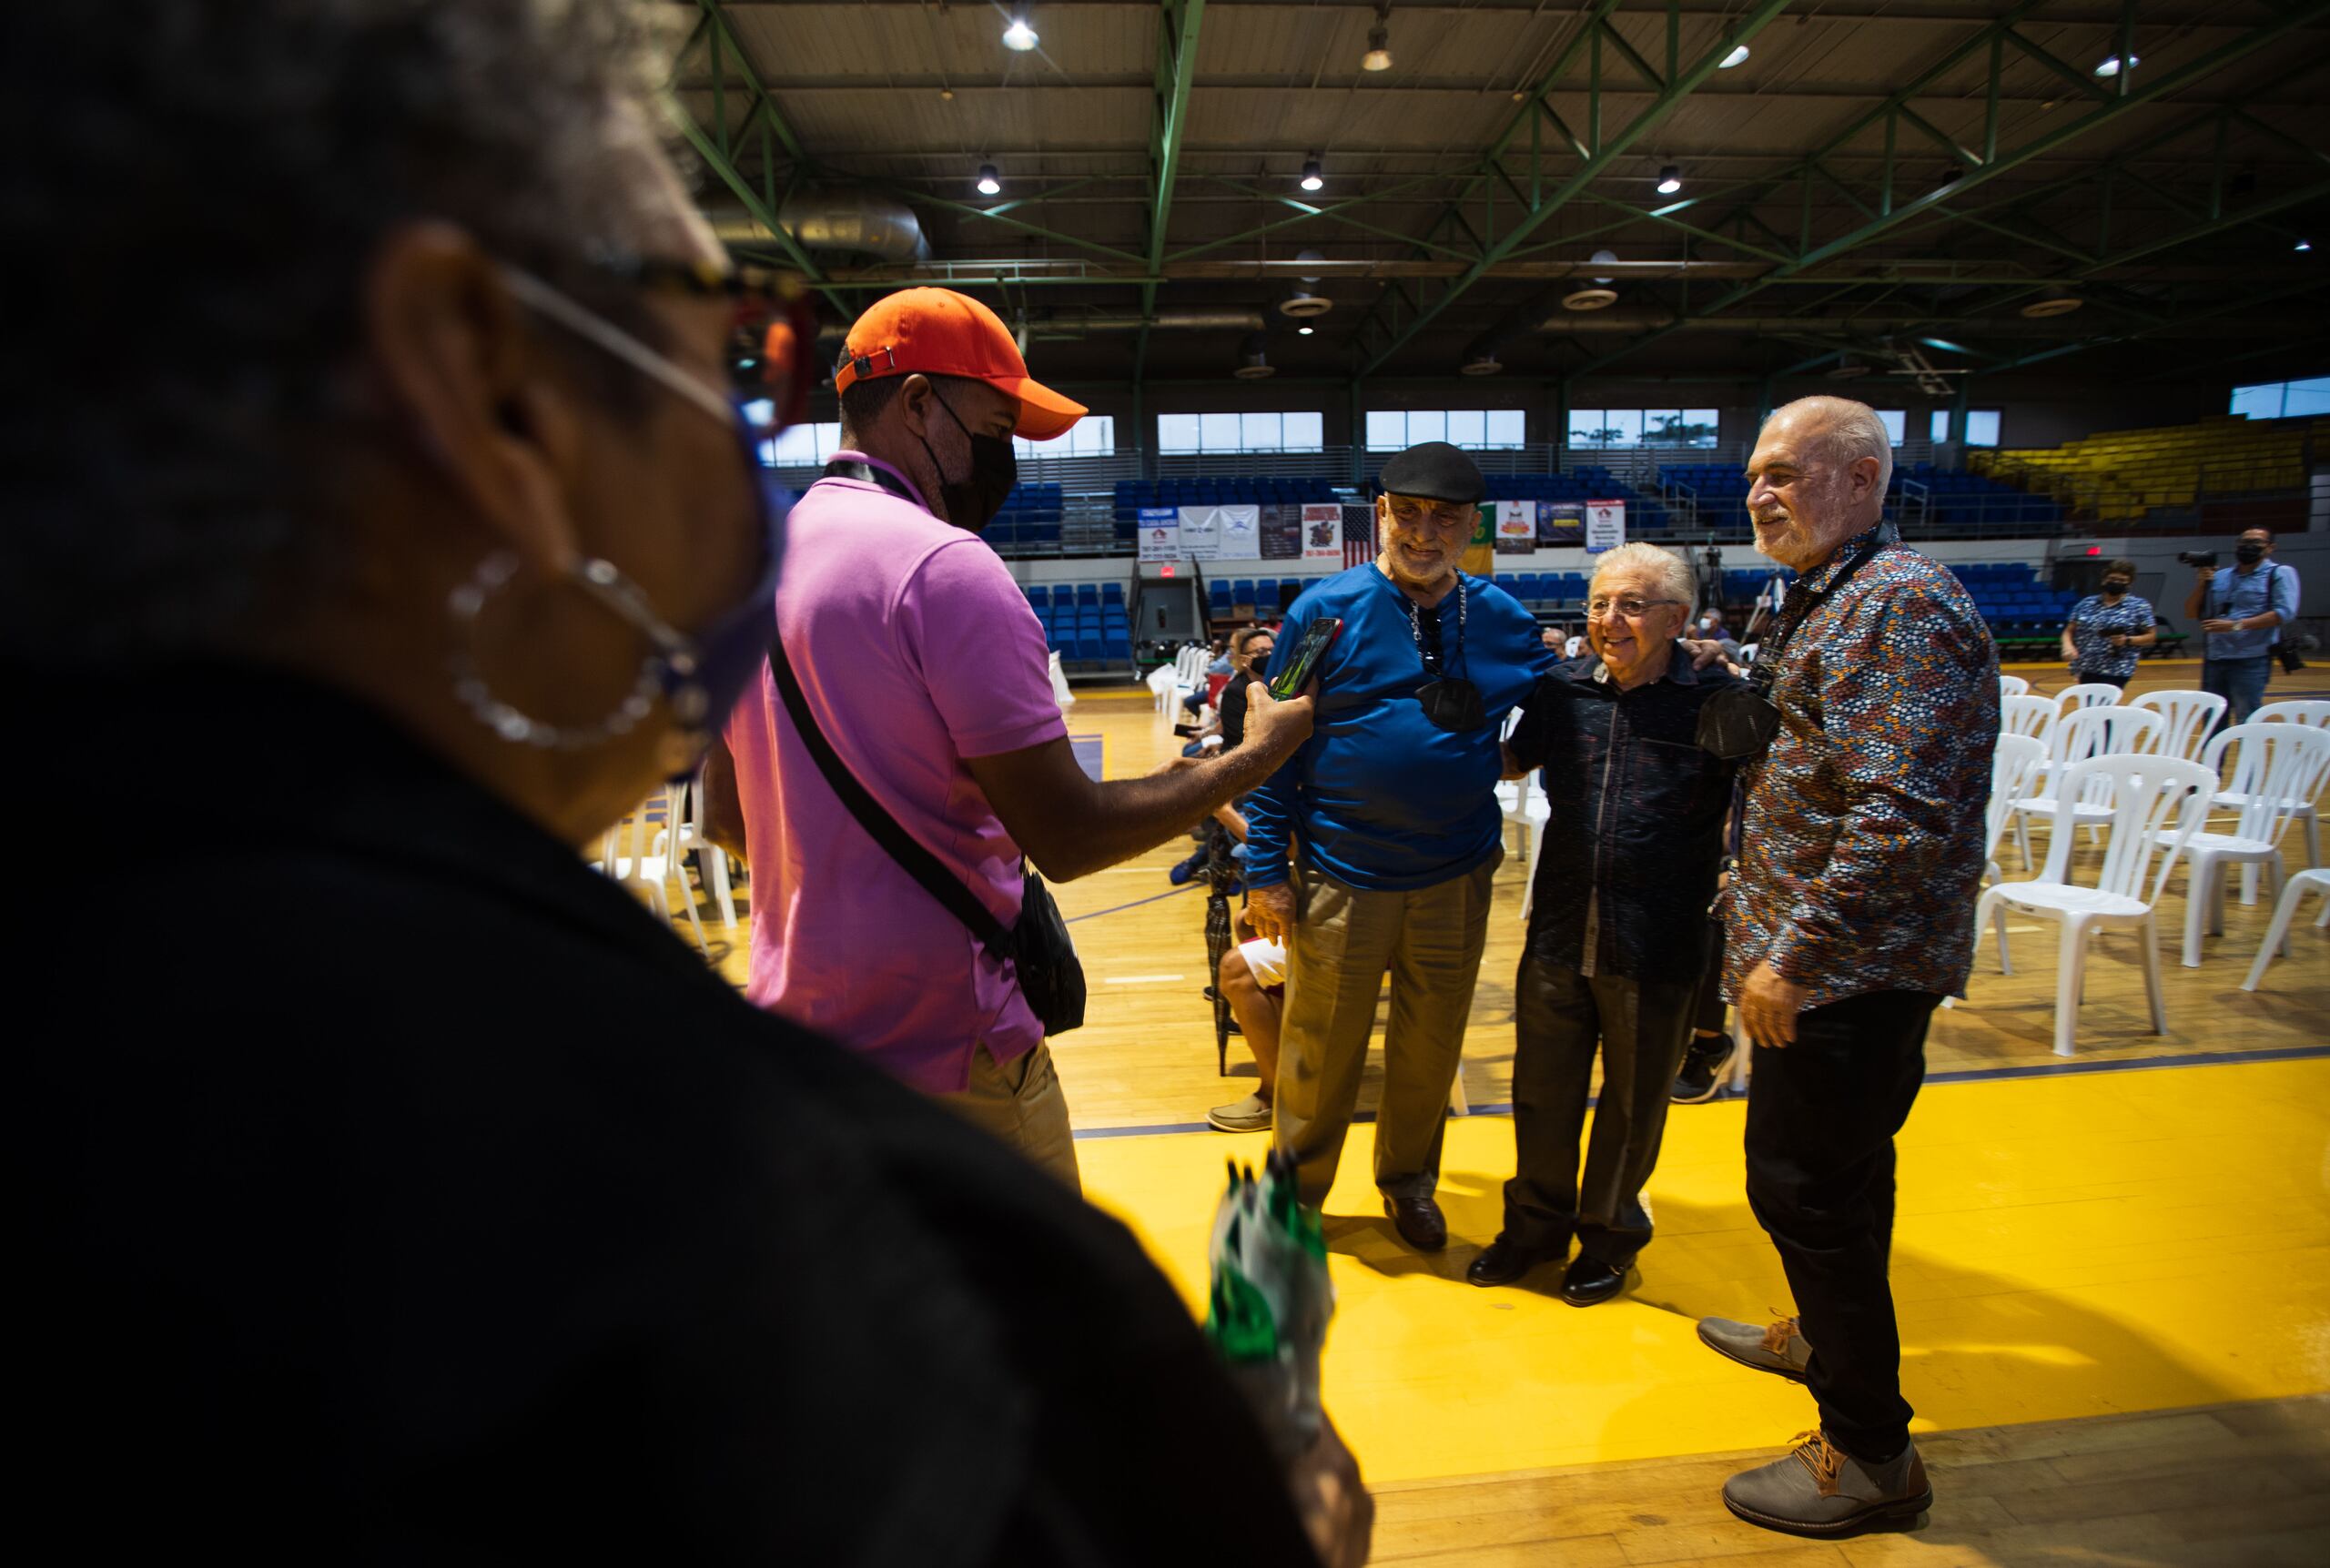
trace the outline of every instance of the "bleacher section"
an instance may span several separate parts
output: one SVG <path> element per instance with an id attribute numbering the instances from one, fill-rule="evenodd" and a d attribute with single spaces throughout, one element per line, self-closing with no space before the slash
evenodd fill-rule
<path id="1" fill-rule="evenodd" d="M 1058 483 L 1022 483 L 1015 485 L 988 527 L 985 536 L 1005 555 L 1016 552 L 1007 546 L 1016 546 L 1028 554 L 1054 554 L 1059 552 L 1065 503 L 1063 486 Z"/>
<path id="2" fill-rule="evenodd" d="M 1925 523 L 2025 526 L 2051 531 L 2062 521 L 2063 507 L 2053 496 L 2031 494 L 1984 474 L 1945 470 L 1923 462 L 1896 467 L 1888 495 L 1889 515 L 1913 527 Z M 1748 483 L 1737 464 L 1663 466 L 1658 471 L 1660 485 L 1685 487 L 1696 495 L 1703 516 L 1743 513 Z"/>
<path id="3" fill-rule="evenodd" d="M 2305 486 L 2309 446 L 2318 452 L 2330 439 L 2330 420 L 2254 420 L 2228 415 L 2208 417 L 2193 424 L 2106 432 L 2049 449 L 2005 449 L 1972 454 L 1973 466 L 1989 473 L 2021 479 L 2028 489 L 2049 491 L 2082 515 L 2098 520 L 2138 520 L 2154 509 L 2197 509 L 2214 498 L 2253 496 L 2262 491 L 2299 492 Z"/>
<path id="4" fill-rule="evenodd" d="M 1214 578 L 1206 584 L 1209 622 L 1236 624 L 1276 619 L 1305 586 L 1321 580 L 1315 576 L 1308 578 Z"/>
<path id="5" fill-rule="evenodd" d="M 1023 586 L 1023 592 L 1046 632 L 1048 647 L 1059 655 L 1064 664 L 1130 664 L 1133 655 L 1124 585 L 1118 582 Z"/>

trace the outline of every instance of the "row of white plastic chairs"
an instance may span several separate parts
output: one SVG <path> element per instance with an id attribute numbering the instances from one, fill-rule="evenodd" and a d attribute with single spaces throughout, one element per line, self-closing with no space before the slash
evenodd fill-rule
<path id="1" fill-rule="evenodd" d="M 704 827 L 703 792 L 696 781 L 666 786 L 647 797 L 624 819 L 603 835 L 598 867 L 612 879 L 641 895 L 651 910 L 668 924 L 673 920 L 670 894 L 675 889 L 699 948 L 709 957 L 711 949 L 685 867 L 685 856 L 694 851 L 708 892 L 720 913 L 724 932 L 733 936 L 737 927 L 735 896 L 726 855 L 712 843 Z"/>
<path id="2" fill-rule="evenodd" d="M 1991 883 L 1977 908 L 1978 929 L 1994 925 L 2002 972 L 2012 973 L 2005 918 L 2009 909 L 2062 925 L 2053 1049 L 2071 1055 L 2091 936 L 2106 929 L 2131 929 L 2140 936 L 2153 1030 L 2165 1033 L 2153 911 L 2180 860 L 2186 865 L 2187 905 L 2182 958 L 2187 967 L 2201 964 L 2203 935 L 2222 935 L 2226 874 L 2235 865 L 2244 869 L 2244 903 L 2254 903 L 2254 869 L 2263 865 L 2279 895 L 2272 925 L 2244 986 L 2255 990 L 2274 954 L 2284 949 L 2297 902 L 2308 890 L 2330 892 L 2330 875 L 2313 868 L 2284 879 L 2281 840 L 2294 821 L 2304 824 L 2310 868 L 2320 865 L 2315 802 L 2330 773 L 2330 701 L 2289 702 L 2263 706 L 2248 723 L 2207 734 L 2224 709 L 2224 698 L 2202 692 L 2158 692 L 2122 703 L 2115 686 L 2075 686 L 2053 698 L 2005 694 L 1988 819 Z M 2032 868 L 2028 830 L 2036 822 L 2051 829 L 2047 862 L 2035 876 L 2008 881 L 1994 857 L 2009 823 L 2015 826 L 2026 872 Z M 2081 825 L 2105 846 L 2092 885 L 2073 882 L 2072 852 Z M 2229 832 L 2207 830 L 2213 810 L 2234 813 Z"/>

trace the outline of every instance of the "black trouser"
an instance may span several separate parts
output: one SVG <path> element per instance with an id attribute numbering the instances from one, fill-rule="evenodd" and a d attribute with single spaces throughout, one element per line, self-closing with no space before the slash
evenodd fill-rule
<path id="1" fill-rule="evenodd" d="M 2073 671 L 2074 683 L 2101 683 L 2112 685 L 2124 690 L 2132 677 L 2128 675 L 2115 675 Z"/>
<path id="2" fill-rule="evenodd" d="M 1623 1270 L 1649 1240 L 1653 1227 L 1638 1199 L 1656 1160 L 1673 1084 L 1688 1041 L 1698 977 L 1657 983 L 1581 975 L 1573 967 L 1524 954 L 1517 976 L 1513 1087 L 1517 1173 L 1505 1186 L 1504 1239 L 1530 1251 L 1564 1252 L 1575 1234 L 1582 1253 Z M 1603 1064 L 1603 1083 L 1580 1180 L 1579 1146 L 1597 1042 Z"/>
<path id="3" fill-rule="evenodd" d="M 1869 1462 L 1889 1462 L 1906 1446 L 1911 1409 L 1899 1393 L 1899 1342 L 1888 1272 L 1895 1191 L 1894 1135 L 1903 1125 L 1923 1079 L 1923 1045 L 1937 995 L 1891 990 L 1852 997 L 1800 1014 L 1794 1045 L 1754 1050 L 1746 1136 L 1747 1187 L 1751 1208 L 1780 1254 L 1811 1353 L 1806 1381 L 1818 1402 L 1822 1426 L 1835 1445 Z"/>

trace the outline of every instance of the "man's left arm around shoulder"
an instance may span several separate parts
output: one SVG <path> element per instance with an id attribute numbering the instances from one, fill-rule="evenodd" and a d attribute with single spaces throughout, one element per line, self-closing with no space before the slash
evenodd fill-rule
<path id="1" fill-rule="evenodd" d="M 1979 875 L 1980 844 L 1965 834 L 1967 803 L 1986 801 L 1999 720 L 1996 665 L 1986 631 L 1970 612 L 1920 584 L 1908 584 L 1861 608 L 1875 619 L 1871 632 L 1822 660 L 1822 723 L 1827 737 L 1842 751 L 1838 770 L 1849 799 L 1827 863 L 1783 921 L 1767 959 L 1780 978 L 1812 986 L 1845 963 L 1866 930 L 1908 901 L 1930 899 Z"/>

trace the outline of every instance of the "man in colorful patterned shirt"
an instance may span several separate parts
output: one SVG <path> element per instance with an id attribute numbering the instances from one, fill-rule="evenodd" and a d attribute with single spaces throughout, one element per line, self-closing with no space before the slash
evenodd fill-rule
<path id="1" fill-rule="evenodd" d="M 1849 400 L 1813 397 L 1783 407 L 1768 420 L 1748 466 L 1748 503 L 1759 550 L 1800 574 L 1764 645 L 1778 723 L 1767 751 L 1743 773 L 1744 835 L 1727 907 L 1726 988 L 1755 1047 L 1746 1141 L 1749 1203 L 1780 1254 L 1800 1316 L 1766 1328 L 1709 1318 L 1698 1329 L 1705 1343 L 1743 1363 L 1807 1382 L 1818 1402 L 1821 1426 L 1792 1453 L 1728 1482 L 1724 1500 L 1743 1520 L 1798 1533 L 1839 1536 L 1883 1521 L 1913 1519 L 1932 1499 L 1899 1387 L 1899 1345 L 1888 1275 L 1897 1133 L 1920 1087 L 1927 1022 L 1943 995 L 1961 995 L 1970 967 L 1999 694 L 1995 652 L 1980 613 L 1950 573 L 1902 544 L 1881 519 L 1891 464 L 1888 430 L 1871 409 Z"/>
<path id="2" fill-rule="evenodd" d="M 2135 672 L 2140 650 L 2153 645 L 2156 640 L 2156 618 L 2151 602 L 2130 592 L 2135 573 L 2134 562 L 2122 558 L 2106 563 L 2102 572 L 2101 594 L 2087 595 L 2076 603 L 2061 636 L 2062 654 L 2076 683 L 2124 686 Z"/>

